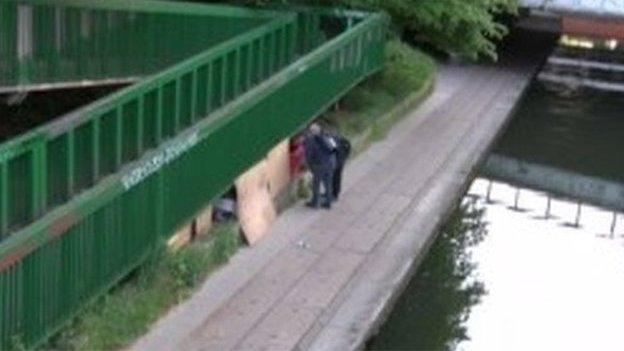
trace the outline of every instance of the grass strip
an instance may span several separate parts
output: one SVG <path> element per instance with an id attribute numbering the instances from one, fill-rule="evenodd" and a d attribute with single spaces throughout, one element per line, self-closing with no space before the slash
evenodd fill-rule
<path id="1" fill-rule="evenodd" d="M 224 224 L 214 228 L 206 235 L 184 249 L 174 252 L 166 248 L 164 244 L 155 251 L 144 264 L 116 288 L 89 307 L 68 326 L 41 348 L 48 350 L 107 350 L 118 349 L 128 345 L 147 332 L 152 324 L 169 309 L 189 297 L 211 272 L 229 260 L 241 245 L 236 224 Z"/>

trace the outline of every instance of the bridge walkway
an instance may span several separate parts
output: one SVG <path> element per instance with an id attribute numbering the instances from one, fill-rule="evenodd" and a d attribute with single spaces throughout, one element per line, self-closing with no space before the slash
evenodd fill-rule
<path id="1" fill-rule="evenodd" d="M 330 211 L 313 211 L 299 205 L 282 214 L 270 235 L 257 246 L 244 249 L 225 267 L 208 279 L 198 293 L 187 302 L 171 311 L 152 331 L 132 347 L 137 350 L 230 350 L 351 349 L 361 347 L 375 327 L 382 312 L 434 238 L 437 229 L 462 193 L 475 167 L 503 125 L 535 70 L 536 61 L 512 66 L 445 66 L 440 69 L 436 90 L 427 102 L 394 128 L 386 138 L 355 159 L 346 170 L 345 192 L 339 203 Z"/>

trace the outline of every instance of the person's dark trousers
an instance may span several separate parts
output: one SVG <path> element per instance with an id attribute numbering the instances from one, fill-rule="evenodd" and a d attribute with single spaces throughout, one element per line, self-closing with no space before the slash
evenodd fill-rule
<path id="1" fill-rule="evenodd" d="M 312 198 L 308 203 L 309 206 L 314 207 L 318 207 L 319 205 L 320 193 L 321 177 L 320 170 L 311 169 L 312 177 Z"/>
<path id="2" fill-rule="evenodd" d="M 312 198 L 309 204 L 314 207 L 318 207 L 321 199 L 323 200 L 322 203 L 322 207 L 330 207 L 333 200 L 333 174 L 332 169 L 325 168 L 321 168 L 312 170 L 313 179 L 312 180 L 312 189 L 313 193 Z M 323 195 L 321 195 L 321 185 L 323 188 Z"/>
<path id="3" fill-rule="evenodd" d="M 323 185 L 324 191 L 324 200 L 322 206 L 328 208 L 330 208 L 333 201 L 333 169 L 327 169 L 322 173 L 321 180 Z"/>
<path id="4" fill-rule="evenodd" d="M 341 190 L 342 175 L 344 167 L 344 164 L 339 164 L 336 168 L 333 174 L 332 184 L 333 200 L 338 200 Z"/>
<path id="5" fill-rule="evenodd" d="M 332 189 L 333 199 L 336 200 L 339 198 L 341 191 L 341 186 L 344 167 L 350 155 L 351 151 L 351 146 L 350 142 L 346 139 L 339 136 L 335 138 L 337 138 L 338 142 L 338 147 L 336 151 L 336 167 L 333 173 L 333 184 Z"/>

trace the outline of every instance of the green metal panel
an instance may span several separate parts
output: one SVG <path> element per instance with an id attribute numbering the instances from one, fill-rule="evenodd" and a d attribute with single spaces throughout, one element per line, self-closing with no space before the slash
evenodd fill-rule
<path id="1" fill-rule="evenodd" d="M 143 151 L 143 139 L 147 137 L 146 145 L 151 149 L 211 112 L 207 110 L 191 113 L 198 105 L 206 109 L 208 97 L 213 99 L 212 109 L 222 106 L 252 87 L 239 84 L 245 77 L 237 79 L 235 75 L 240 65 L 239 48 L 248 46 L 255 40 L 282 28 L 295 26 L 294 16 L 285 15 L 265 25 L 214 47 L 147 80 L 22 136 L 0 144 L 0 164 L 6 163 L 9 193 L 7 202 L 8 216 L 8 225 L 0 228 L 2 237 L 18 229 L 46 211 L 84 190 L 103 177 L 116 171 L 124 164 L 136 159 Z M 205 87 L 198 93 L 197 82 L 193 78 L 202 75 L 201 81 L 208 81 L 209 67 L 219 68 L 217 79 L 212 80 L 219 90 L 210 90 Z M 154 115 L 141 115 L 145 110 L 145 102 L 157 115 L 156 121 L 147 119 Z M 44 150 L 42 155 L 34 155 L 40 149 Z M 66 181 L 68 185 L 56 186 L 62 181 Z M 47 175 L 46 180 L 38 179 L 43 175 Z M 49 148 L 61 152 L 45 151 Z M 66 164 L 67 170 L 59 169 Z"/>
<path id="2" fill-rule="evenodd" d="M 140 77 L 151 74 L 237 35 L 270 22 L 265 13 L 217 6 L 202 6 L 177 4 L 173 6 L 167 3 L 138 1 L 128 2 L 91 0 L 81 1 L 57 1 L 18 0 L 0 2 L 0 88 L 0 92 L 7 92 L 135 81 Z M 188 6 L 199 9 L 197 13 L 188 11 Z M 172 9 L 168 13 L 163 9 Z"/>
<path id="3" fill-rule="evenodd" d="M 309 11 L 296 16 L 289 14 L 279 15 L 265 25 L 216 46 L 145 80 L 22 137 L 11 140 L 0 147 L 0 230 L 0 237 L 8 237 L 0 243 L 0 348 L 9 345 L 12 336 L 19 334 L 27 345 L 35 345 L 52 333 L 91 300 L 106 290 L 138 265 L 159 240 L 169 235 L 228 187 L 236 176 L 261 159 L 279 141 L 297 131 L 363 78 L 380 68 L 383 58 L 385 16 L 358 14 L 359 23 L 325 43 L 319 25 L 326 18 L 346 24 L 350 19 L 336 14 Z M 257 60 L 248 58 L 251 52 L 259 53 Z M 32 221 L 39 212 L 42 216 Z"/>

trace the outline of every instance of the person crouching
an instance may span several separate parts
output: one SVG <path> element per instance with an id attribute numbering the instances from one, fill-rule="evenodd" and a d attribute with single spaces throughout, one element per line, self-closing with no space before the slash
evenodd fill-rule
<path id="1" fill-rule="evenodd" d="M 321 128 L 317 123 L 312 123 L 308 129 L 304 143 L 306 162 L 313 176 L 312 185 L 312 199 L 305 205 L 314 208 L 318 208 L 322 197 L 322 202 L 320 205 L 324 208 L 329 209 L 333 200 L 333 177 L 337 164 L 335 149 L 336 149 L 335 141 L 330 137 L 324 134 Z M 323 195 L 321 195 L 321 184 L 323 188 Z"/>

